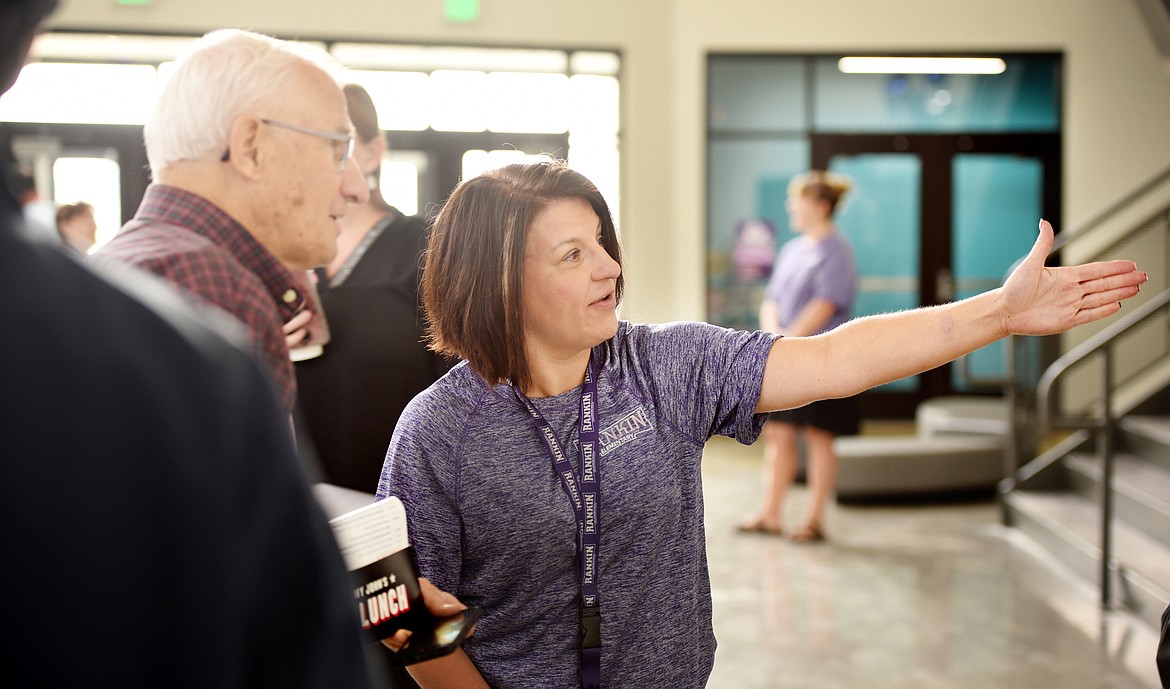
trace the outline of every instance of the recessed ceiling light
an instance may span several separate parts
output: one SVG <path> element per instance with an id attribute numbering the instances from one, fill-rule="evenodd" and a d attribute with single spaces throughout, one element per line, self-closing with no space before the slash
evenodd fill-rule
<path id="1" fill-rule="evenodd" d="M 1005 60 L 998 58 L 953 57 L 868 57 L 853 56 L 840 58 L 838 62 L 838 69 L 844 73 L 909 74 L 999 74 L 1004 72 L 1006 68 Z"/>

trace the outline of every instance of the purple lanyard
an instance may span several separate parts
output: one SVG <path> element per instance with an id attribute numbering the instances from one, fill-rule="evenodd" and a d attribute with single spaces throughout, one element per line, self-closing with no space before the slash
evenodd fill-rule
<path id="1" fill-rule="evenodd" d="M 516 395 L 528 411 L 553 460 L 554 470 L 559 474 L 564 489 L 573 507 L 577 523 L 577 539 L 580 592 L 579 616 L 581 660 L 581 685 L 583 689 L 598 689 L 600 685 L 601 635 L 600 624 L 601 620 L 596 577 L 600 536 L 599 469 L 597 465 L 599 438 L 597 418 L 597 381 L 593 357 L 591 352 L 581 396 L 579 430 L 579 452 L 581 475 L 579 479 L 548 422 L 527 397 L 519 389 L 512 387 Z"/>

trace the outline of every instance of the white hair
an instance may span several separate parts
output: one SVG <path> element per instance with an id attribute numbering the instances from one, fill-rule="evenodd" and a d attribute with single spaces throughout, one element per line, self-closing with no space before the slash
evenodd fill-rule
<path id="1" fill-rule="evenodd" d="M 144 127 L 144 140 L 150 167 L 155 177 L 169 166 L 180 161 L 219 158 L 227 148 L 231 125 L 237 116 L 288 96 L 289 79 L 296 67 L 307 63 L 321 69 L 340 83 L 342 68 L 332 57 L 320 49 L 238 29 L 222 29 L 205 34 L 180 61 L 160 92 Z"/>

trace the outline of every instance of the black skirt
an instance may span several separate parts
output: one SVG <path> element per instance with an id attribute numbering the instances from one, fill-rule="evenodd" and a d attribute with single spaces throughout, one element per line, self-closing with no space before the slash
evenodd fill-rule
<path id="1" fill-rule="evenodd" d="M 814 402 L 799 408 L 769 413 L 769 421 L 789 423 L 798 426 L 812 426 L 825 431 L 834 436 L 855 435 L 859 433 L 861 417 L 859 402 L 855 396 L 841 399 L 831 399 Z"/>

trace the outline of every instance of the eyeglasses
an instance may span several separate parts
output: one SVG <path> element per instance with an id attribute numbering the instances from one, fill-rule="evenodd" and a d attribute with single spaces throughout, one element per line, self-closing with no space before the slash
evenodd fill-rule
<path id="1" fill-rule="evenodd" d="M 355 137 L 351 134 L 343 134 L 315 129 L 271 119 L 263 118 L 259 120 L 265 124 L 323 138 L 344 146 L 334 146 L 338 156 L 339 171 L 345 171 L 349 159 L 353 154 L 355 146 Z M 226 149 L 221 157 L 221 162 L 229 161 L 230 149 Z"/>

